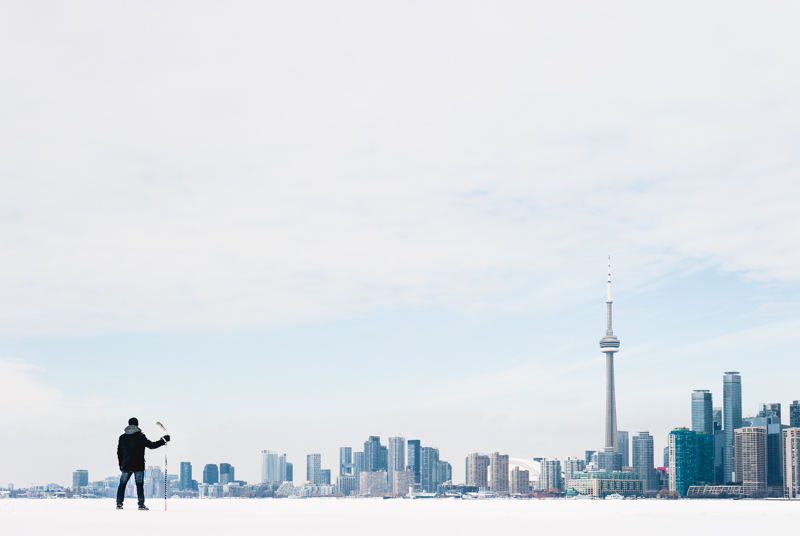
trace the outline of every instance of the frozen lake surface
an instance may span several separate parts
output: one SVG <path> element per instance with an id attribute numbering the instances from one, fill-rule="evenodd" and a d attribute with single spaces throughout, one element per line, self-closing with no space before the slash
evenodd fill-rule
<path id="1" fill-rule="evenodd" d="M 466 501 L 449 499 L 431 500 L 331 499 L 319 498 L 299 500 L 252 499 L 248 500 L 170 500 L 168 512 L 163 511 L 163 500 L 148 500 L 149 512 L 136 511 L 136 501 L 127 500 L 123 511 L 114 510 L 114 500 L 40 500 L 12 499 L 0 500 L 0 533 L 5 534 L 80 535 L 111 534 L 118 536 L 186 535 L 195 536 L 247 533 L 258 534 L 291 531 L 300 534 L 384 535 L 451 534 L 459 535 L 528 534 L 539 530 L 560 531 L 564 534 L 619 535 L 770 534 L 800 534 L 800 501 L 663 500 L 613 501 L 535 500 L 504 500 Z"/>

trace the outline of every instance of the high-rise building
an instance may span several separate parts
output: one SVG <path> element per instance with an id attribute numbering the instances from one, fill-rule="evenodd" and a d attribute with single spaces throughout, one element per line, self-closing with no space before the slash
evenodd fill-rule
<path id="1" fill-rule="evenodd" d="M 420 462 L 421 440 L 408 440 L 407 445 L 408 452 L 407 463 L 408 468 L 414 471 L 416 485 L 420 483 Z"/>
<path id="2" fill-rule="evenodd" d="M 436 477 L 437 485 L 453 481 L 452 480 L 452 467 L 450 463 L 445 461 L 439 460 L 437 466 L 437 470 Z"/>
<path id="3" fill-rule="evenodd" d="M 630 466 L 630 458 L 629 435 L 627 431 L 617 431 L 618 443 L 618 451 L 620 454 L 621 464 L 624 468 L 624 466 Z"/>
<path id="4" fill-rule="evenodd" d="M 725 484 L 724 473 L 724 464 L 723 460 L 724 454 L 724 445 L 725 441 L 724 436 L 724 431 L 721 429 L 715 429 L 714 436 L 714 481 L 718 484 Z"/>
<path id="5" fill-rule="evenodd" d="M 286 462 L 286 474 L 285 481 L 292 482 L 293 482 L 293 464 L 289 462 Z"/>
<path id="6" fill-rule="evenodd" d="M 203 484 L 215 484 L 219 483 L 219 472 L 217 464 L 205 464 L 203 472 Z"/>
<path id="7" fill-rule="evenodd" d="M 306 480 L 312 484 L 319 485 L 321 481 L 321 454 L 317 453 L 307 455 L 307 473 Z"/>
<path id="8" fill-rule="evenodd" d="M 406 468 L 406 462 L 405 458 L 406 450 L 406 441 L 404 437 L 400 436 L 390 437 L 388 441 L 388 475 L 393 475 L 395 471 L 404 471 Z M 388 491 L 392 492 L 394 491 L 393 487 L 394 479 L 390 478 L 388 483 L 389 487 Z"/>
<path id="9" fill-rule="evenodd" d="M 286 454 L 281 455 L 276 451 L 265 450 L 261 452 L 261 483 L 283 482 L 287 480 L 286 469 Z"/>
<path id="10" fill-rule="evenodd" d="M 316 485 L 331 485 L 331 469 L 321 469 L 319 473 L 319 481 Z"/>
<path id="11" fill-rule="evenodd" d="M 766 492 L 767 486 L 767 429 L 763 426 L 753 426 L 735 429 L 734 449 L 735 453 L 734 470 L 734 482 L 741 482 L 745 493 L 750 494 L 758 492 Z"/>
<path id="12" fill-rule="evenodd" d="M 160 466 L 148 466 L 145 475 L 144 489 L 146 498 L 153 498 L 164 497 L 164 487 L 165 481 L 164 474 Z"/>
<path id="13" fill-rule="evenodd" d="M 510 490 L 511 494 L 528 494 L 530 485 L 529 482 L 530 478 L 528 470 L 520 470 L 518 466 L 515 466 L 511 471 L 511 488 Z"/>
<path id="14" fill-rule="evenodd" d="M 756 417 L 772 417 L 772 424 L 781 424 L 781 403 L 763 403 L 759 405 L 759 411 Z"/>
<path id="15" fill-rule="evenodd" d="M 692 430 L 699 432 L 704 432 L 709 434 L 713 434 L 714 426 L 714 418 L 712 398 L 711 392 L 707 390 L 696 390 L 692 391 L 691 406 Z"/>
<path id="16" fill-rule="evenodd" d="M 723 427 L 723 407 L 713 407 L 712 411 L 714 431 L 722 431 Z"/>
<path id="17" fill-rule="evenodd" d="M 467 485 L 474 486 L 481 488 L 488 488 L 488 473 L 489 457 L 478 453 L 469 454 L 467 461 L 468 471 Z"/>
<path id="18" fill-rule="evenodd" d="M 800 400 L 795 400 L 790 406 L 790 422 L 789 427 L 796 428 L 800 427 Z"/>
<path id="19" fill-rule="evenodd" d="M 180 462 L 180 491 L 188 491 L 192 490 L 192 466 L 190 462 Z"/>
<path id="20" fill-rule="evenodd" d="M 714 455 L 713 450 L 714 436 L 706 433 L 691 431 L 686 428 L 676 428 L 668 435 L 669 445 L 669 490 L 678 491 L 680 496 L 686 496 L 689 486 L 712 483 L 714 478 Z"/>
<path id="21" fill-rule="evenodd" d="M 353 452 L 353 473 L 360 483 L 359 476 L 361 472 L 366 471 L 366 460 L 364 452 Z"/>
<path id="22" fill-rule="evenodd" d="M 87 487 L 89 482 L 88 477 L 88 470 L 77 470 L 73 472 L 72 488 L 76 488 L 83 487 Z"/>
<path id="23" fill-rule="evenodd" d="M 670 458 L 669 451 L 669 446 L 665 446 L 663 450 L 663 467 L 668 467 L 669 465 L 669 456 Z"/>
<path id="24" fill-rule="evenodd" d="M 633 470 L 644 483 L 644 487 L 645 491 L 657 491 L 660 487 L 655 473 L 654 458 L 654 442 L 653 438 L 648 431 L 643 431 L 632 437 L 632 464 Z"/>
<path id="25" fill-rule="evenodd" d="M 339 475 L 349 475 L 353 474 L 352 447 L 340 447 L 340 466 Z"/>
<path id="26" fill-rule="evenodd" d="M 723 484 L 735 481 L 733 474 L 734 470 L 733 462 L 734 454 L 734 430 L 742 427 L 742 408 L 741 377 L 738 372 L 725 372 L 723 379 L 723 414 L 724 426 L 723 430 L 724 434 L 723 459 Z"/>
<path id="27" fill-rule="evenodd" d="M 388 447 L 382 444 L 379 449 L 379 457 L 380 469 L 387 472 L 388 464 Z"/>
<path id="28" fill-rule="evenodd" d="M 580 458 L 576 457 L 568 457 L 564 462 L 563 466 L 565 483 L 571 479 L 575 473 L 584 471 L 586 465 L 584 460 Z"/>
<path id="29" fill-rule="evenodd" d="M 555 458 L 546 458 L 540 462 L 540 470 L 539 489 L 544 491 L 551 490 L 563 490 L 563 485 L 561 475 L 561 462 Z"/>
<path id="30" fill-rule="evenodd" d="M 227 484 L 233 482 L 235 479 L 235 470 L 233 466 L 227 463 L 220 463 L 219 468 L 220 484 Z"/>
<path id="31" fill-rule="evenodd" d="M 386 492 L 387 478 L 385 471 L 378 471 L 374 472 L 364 471 L 359 474 L 360 480 L 359 485 L 360 493 L 366 495 L 371 495 L 377 497 Z"/>
<path id="32" fill-rule="evenodd" d="M 592 462 L 592 458 L 596 451 L 592 450 L 586 450 L 585 453 L 585 464 L 587 465 L 591 463 Z"/>
<path id="33" fill-rule="evenodd" d="M 782 433 L 785 426 L 780 424 L 780 408 L 775 412 L 769 409 L 763 410 L 759 412 L 768 415 L 756 417 L 753 421 L 752 426 L 764 427 L 767 431 L 767 480 L 768 486 L 778 489 L 783 488 L 783 469 L 784 465 L 783 460 L 783 440 Z"/>
<path id="34" fill-rule="evenodd" d="M 337 486 L 337 492 L 342 494 L 345 496 L 350 496 L 354 492 L 358 492 L 359 488 L 359 484 L 358 480 L 355 475 L 351 474 L 343 474 L 338 477 Z"/>
<path id="35" fill-rule="evenodd" d="M 605 447 L 617 451 L 618 444 L 617 429 L 617 417 L 615 395 L 614 362 L 614 353 L 618 351 L 620 343 L 617 337 L 613 335 L 612 322 L 612 312 L 610 256 L 609 254 L 608 269 L 607 292 L 607 325 L 606 336 L 601 339 L 600 344 L 601 352 L 606 355 L 606 404 L 605 427 Z"/>
<path id="36" fill-rule="evenodd" d="M 794 426 L 783 430 L 784 473 L 783 477 L 784 483 L 784 497 L 789 498 L 800 498 L 800 428 Z M 790 418 L 794 419 L 794 415 L 791 412 L 797 403 L 797 400 L 790 408 Z"/>
<path id="37" fill-rule="evenodd" d="M 622 467 L 622 459 L 621 454 L 611 447 L 607 447 L 597 453 L 597 464 L 600 471 L 608 472 L 621 471 Z"/>
<path id="38" fill-rule="evenodd" d="M 420 456 L 421 478 L 420 486 L 422 491 L 431 493 L 436 492 L 439 484 L 438 480 L 439 464 L 439 452 L 437 448 L 433 447 L 422 447 Z"/>
<path id="39" fill-rule="evenodd" d="M 387 469 L 388 455 L 384 455 L 385 447 L 380 444 L 380 436 L 370 436 L 364 444 L 365 467 L 365 471 L 373 472 Z"/>
<path id="40" fill-rule="evenodd" d="M 489 469 L 491 474 L 490 485 L 490 490 L 499 494 L 508 494 L 509 490 L 509 456 L 500 454 L 498 451 L 490 455 Z"/>
<path id="41" fill-rule="evenodd" d="M 415 482 L 415 475 L 413 470 L 409 469 L 402 471 L 394 471 L 393 476 L 393 482 L 392 486 L 393 492 L 396 496 L 406 496 L 409 492 L 413 490 Z"/>

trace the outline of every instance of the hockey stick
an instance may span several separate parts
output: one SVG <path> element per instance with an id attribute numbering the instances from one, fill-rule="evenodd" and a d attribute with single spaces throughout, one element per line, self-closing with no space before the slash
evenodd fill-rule
<path id="1" fill-rule="evenodd" d="M 165 512 L 167 509 L 167 504 L 168 482 L 168 459 L 167 454 L 168 444 L 169 443 L 165 442 L 165 463 L 164 482 L 165 488 L 164 493 L 165 505 Z M 165 435 L 169 435 L 169 433 L 162 423 L 158 422 L 156 423 L 165 433 Z"/>

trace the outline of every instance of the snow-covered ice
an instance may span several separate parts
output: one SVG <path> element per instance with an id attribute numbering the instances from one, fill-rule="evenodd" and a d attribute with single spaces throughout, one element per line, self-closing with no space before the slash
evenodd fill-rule
<path id="1" fill-rule="evenodd" d="M 215 536 L 222 534 L 257 534 L 290 531 L 301 534 L 384 535 L 457 535 L 528 534 L 544 530 L 565 534 L 630 535 L 800 534 L 800 501 L 694 500 L 669 501 L 657 500 L 620 501 L 524 500 L 467 501 L 446 499 L 432 500 L 330 499 L 319 498 L 299 500 L 252 499 L 248 500 L 170 500 L 168 512 L 163 511 L 163 500 L 148 500 L 149 512 L 136 511 L 136 501 L 126 500 L 126 510 L 115 511 L 113 500 L 37 500 L 15 499 L 0 500 L 0 534 L 82 535 L 111 534 L 118 536 L 164 535 Z"/>

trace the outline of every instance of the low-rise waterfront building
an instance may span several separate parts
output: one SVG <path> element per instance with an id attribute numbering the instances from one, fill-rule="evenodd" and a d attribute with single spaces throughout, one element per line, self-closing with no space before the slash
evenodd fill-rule
<path id="1" fill-rule="evenodd" d="M 644 481 L 632 472 L 582 471 L 573 473 L 573 478 L 568 481 L 566 485 L 568 493 L 574 493 L 602 498 L 615 493 L 627 496 L 642 496 L 644 492 Z"/>

